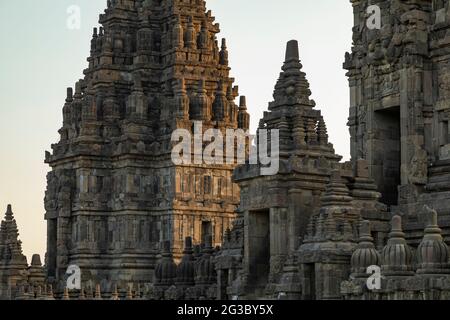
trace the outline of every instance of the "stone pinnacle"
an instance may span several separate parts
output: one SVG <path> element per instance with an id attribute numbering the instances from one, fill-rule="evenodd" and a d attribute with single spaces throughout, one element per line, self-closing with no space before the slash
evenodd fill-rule
<path id="1" fill-rule="evenodd" d="M 287 43 L 286 54 L 286 62 L 292 61 L 293 60 L 298 61 L 299 59 L 299 52 L 298 41 L 296 40 L 292 40 Z"/>

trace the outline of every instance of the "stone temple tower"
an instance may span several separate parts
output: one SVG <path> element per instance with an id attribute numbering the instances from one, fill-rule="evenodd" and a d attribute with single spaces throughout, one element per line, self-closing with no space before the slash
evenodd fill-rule
<path id="1" fill-rule="evenodd" d="M 1 222 L 0 231 L 0 299 L 5 299 L 11 294 L 10 290 L 18 284 L 23 278 L 23 273 L 28 267 L 27 260 L 22 251 L 22 244 L 18 237 L 19 235 L 16 221 L 13 214 L 11 206 L 8 205 L 5 217 Z"/>
<path id="2" fill-rule="evenodd" d="M 390 206 L 392 212 L 404 215 L 403 223 L 410 244 L 417 246 L 421 240 L 421 231 L 426 225 L 426 217 L 423 208 L 425 204 L 438 212 L 439 224 L 444 230 L 447 241 L 450 218 L 450 135 L 449 127 L 450 105 L 450 59 L 450 5 L 448 0 L 385 1 L 352 0 L 355 21 L 352 52 L 347 55 L 344 67 L 348 70 L 351 98 L 349 125 L 351 134 L 351 150 L 352 160 L 367 159 L 370 174 L 375 180 L 382 195 L 382 201 Z M 380 7 L 381 28 L 368 28 L 367 23 L 367 9 L 371 4 Z"/>
<path id="3" fill-rule="evenodd" d="M 69 87 L 63 110 L 63 126 L 59 131 L 61 140 L 52 146 L 53 153 L 46 153 L 46 161 L 53 169 L 48 175 L 48 186 L 45 199 L 48 238 L 46 262 L 49 278 L 61 282 L 69 264 L 78 265 L 82 271 L 82 281 L 120 281 L 149 282 L 153 281 L 154 267 L 162 242 L 169 241 L 175 258 L 181 258 L 184 237 L 192 236 L 195 245 L 212 236 L 214 245 L 220 245 L 225 230 L 230 227 L 239 198 L 239 189 L 231 180 L 234 165 L 174 165 L 171 159 L 172 146 L 171 135 L 175 129 L 194 130 L 194 121 L 201 121 L 204 129 L 248 129 L 248 116 L 244 102 L 239 108 L 234 102 L 238 95 L 238 90 L 229 74 L 227 45 L 225 39 L 219 44 L 216 36 L 220 30 L 203 0 L 109 0 L 105 11 L 99 21 L 102 26 L 94 29 L 88 67 L 84 72 L 84 78 L 76 83 L 74 91 Z"/>

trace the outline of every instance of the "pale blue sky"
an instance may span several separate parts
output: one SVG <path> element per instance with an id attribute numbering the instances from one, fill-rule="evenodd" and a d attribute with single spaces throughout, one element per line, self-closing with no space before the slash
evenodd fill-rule
<path id="1" fill-rule="evenodd" d="M 48 168 L 44 163 L 44 153 L 58 138 L 57 131 L 62 123 L 62 110 L 66 88 L 82 77 L 82 71 L 87 65 L 92 28 L 98 25 L 98 14 L 104 10 L 107 0 L 20 0 L 10 1 L 0 0 L 0 145 L 1 155 L 0 178 L 0 213 L 4 212 L 8 203 L 12 204 L 18 223 L 25 254 L 31 259 L 31 253 L 45 254 L 45 230 L 43 201 Z M 296 38 L 300 43 L 300 55 L 318 108 L 322 110 L 330 135 L 338 153 L 348 159 L 349 147 L 349 137 L 346 125 L 348 114 L 348 85 L 342 65 L 345 52 L 351 49 L 352 8 L 349 1 L 320 0 L 207 0 L 207 5 L 221 26 L 223 36 L 227 38 L 230 54 L 230 65 L 241 94 L 246 95 L 254 129 L 272 97 L 273 88 L 279 74 L 284 57 L 285 42 Z M 75 4 L 81 8 L 81 30 L 70 30 L 66 27 L 67 7 Z"/>

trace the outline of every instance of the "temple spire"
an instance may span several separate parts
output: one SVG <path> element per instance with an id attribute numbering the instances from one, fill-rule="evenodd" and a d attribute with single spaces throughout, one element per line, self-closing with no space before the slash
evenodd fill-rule
<path id="1" fill-rule="evenodd" d="M 1 221 L 0 232 L 0 282 L 8 283 L 11 288 L 16 288 L 19 283 L 24 280 L 35 280 L 34 277 L 35 274 L 31 274 L 30 279 L 27 279 L 27 273 L 28 265 L 27 260 L 22 251 L 22 244 L 18 237 L 19 235 L 17 225 L 13 214 L 11 205 L 8 204 L 4 220 Z M 0 290 L 0 300 L 2 299 L 9 298 L 8 293 L 6 294 Z"/>
<path id="2" fill-rule="evenodd" d="M 386 275 L 403 276 L 414 275 L 413 266 L 413 252 L 407 243 L 405 237 L 402 227 L 402 217 L 396 214 L 391 221 L 391 231 L 389 234 L 389 239 L 387 245 L 383 248 L 381 256 L 381 264 L 382 272 Z"/>
<path id="3" fill-rule="evenodd" d="M 246 96 L 241 96 L 240 99 L 238 114 L 238 127 L 241 129 L 245 130 L 249 130 L 250 124 L 250 116 L 247 110 Z"/>
<path id="4" fill-rule="evenodd" d="M 427 274 L 429 275 L 446 273 L 450 273 L 449 256 L 449 249 L 442 236 L 442 231 L 438 225 L 438 218 L 437 211 L 432 209 L 428 206 L 424 206 L 424 209 L 427 220 L 427 224 L 425 229 L 423 238 L 417 250 L 418 274 Z"/>
<path id="5" fill-rule="evenodd" d="M 309 83 L 306 78 L 306 74 L 302 70 L 302 65 L 299 58 L 299 48 L 297 40 L 292 40 L 287 43 L 286 48 L 285 59 L 279 79 L 275 87 L 274 96 L 275 101 L 270 105 L 269 109 L 272 110 L 287 106 L 292 107 L 292 106 L 312 109 L 315 105 L 314 101 L 310 100 L 311 93 Z"/>
<path id="6" fill-rule="evenodd" d="M 138 284 L 152 278 L 158 254 L 159 239 L 151 236 L 152 219 L 156 220 L 156 232 L 161 232 L 166 216 L 171 216 L 173 223 L 183 225 L 182 237 L 189 236 L 188 221 L 182 220 L 183 214 L 175 215 L 169 208 L 177 205 L 177 185 L 186 193 L 195 195 L 195 190 L 188 190 L 182 181 L 184 174 L 176 175 L 175 179 L 163 187 L 158 181 L 166 176 L 164 167 L 153 168 L 152 161 L 167 161 L 169 167 L 178 167 L 168 159 L 173 148 L 170 133 L 180 129 L 194 131 L 194 121 L 201 120 L 204 130 L 219 129 L 225 133 L 227 129 L 238 130 L 238 108 L 234 101 L 239 94 L 228 65 L 227 41 L 218 42 L 219 25 L 206 7 L 205 0 L 109 0 L 107 10 L 100 15 L 98 28 L 92 35 L 88 68 L 83 71 L 84 76 L 67 96 L 66 120 L 60 130 L 60 141 L 52 145 L 53 153 L 46 156 L 46 161 L 53 168 L 48 178 L 45 206 L 50 240 L 53 234 L 61 234 L 57 242 L 48 240 L 47 270 L 59 281 L 67 269 L 67 263 L 84 252 L 88 241 L 92 247 L 103 247 L 104 240 L 92 234 L 99 232 L 109 236 L 114 229 L 121 234 L 111 236 L 110 252 L 86 258 L 87 274 L 96 268 L 98 260 L 108 262 L 103 274 L 111 281 L 120 283 L 124 277 L 132 277 Z M 104 210 L 124 213 L 128 210 L 113 199 L 115 180 L 127 191 L 122 200 L 136 209 L 128 218 L 141 223 L 142 231 L 127 244 L 121 240 L 128 234 L 136 234 L 135 227 L 127 224 L 122 229 L 122 222 L 114 217 L 105 217 L 105 223 L 97 224 L 94 213 Z M 234 219 L 237 195 L 230 196 L 221 191 L 216 200 L 224 204 L 220 211 L 210 210 L 215 204 L 192 203 L 180 211 L 207 209 L 207 218 L 212 221 L 220 217 L 220 223 L 212 232 L 218 232 L 220 225 L 230 225 Z M 178 261 L 184 256 L 181 242 L 175 240 L 169 249 L 174 258 L 165 256 L 159 269 L 162 285 L 173 284 L 177 267 L 171 260 Z M 232 186 L 233 163 L 209 168 L 212 177 L 220 177 L 221 186 Z M 53 217 L 70 216 L 77 200 L 91 214 L 81 221 L 69 220 L 62 224 L 56 223 Z M 98 157 L 102 166 L 111 159 L 112 163 L 98 177 L 82 158 L 87 155 Z M 135 263 L 126 263 L 120 274 L 111 266 L 123 263 L 125 248 L 134 258 Z M 153 172 L 148 178 L 133 170 L 134 164 L 145 158 L 143 166 Z M 113 169 L 115 163 L 121 162 L 121 155 L 131 160 L 125 164 L 126 176 Z M 241 108 L 241 127 L 248 127 L 248 114 Z M 157 210 L 153 203 L 163 198 L 164 210 Z M 62 231 L 75 229 L 88 230 L 77 235 Z M 197 170 L 192 178 L 197 182 L 205 178 Z M 145 194 L 149 201 L 141 203 L 139 197 Z M 175 229 L 169 231 L 167 238 L 171 239 Z M 95 224 L 94 230 L 84 228 Z M 95 201 L 88 200 L 95 194 Z"/>

